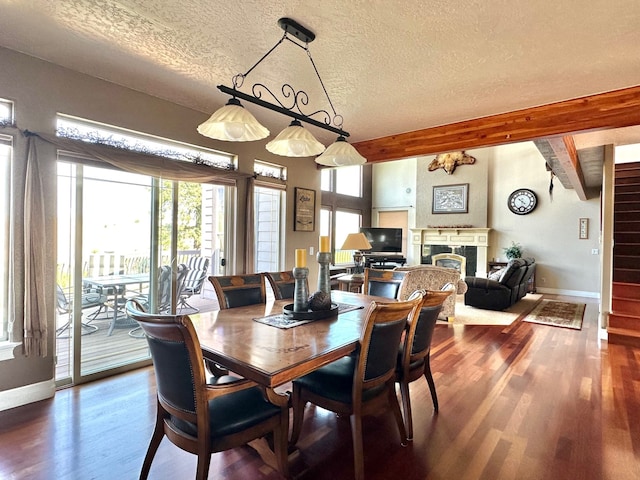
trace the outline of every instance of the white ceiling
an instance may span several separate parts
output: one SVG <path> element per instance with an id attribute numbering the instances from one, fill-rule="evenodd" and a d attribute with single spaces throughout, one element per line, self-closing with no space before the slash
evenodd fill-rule
<path id="1" fill-rule="evenodd" d="M 640 2 L 636 0 L 405 0 L 401 1 L 365 0 L 243 0 L 239 1 L 185 0 L 0 0 L 0 45 L 208 113 L 226 103 L 227 97 L 214 88 L 219 84 L 231 85 L 231 76 L 246 70 L 283 36 L 276 20 L 287 15 L 314 31 L 317 39 L 310 44 L 310 51 L 337 112 L 344 117 L 344 128 L 355 142 L 623 88 L 640 84 Z M 270 82 L 276 90 L 286 82 L 309 93 L 313 103 L 324 99 L 305 52 L 286 42 L 247 78 L 247 83 Z M 254 107 L 251 111 L 275 133 L 288 123 L 282 116 Z M 634 133 L 615 140 L 634 144 L 639 137 Z M 326 134 L 313 132 L 323 141 Z"/>

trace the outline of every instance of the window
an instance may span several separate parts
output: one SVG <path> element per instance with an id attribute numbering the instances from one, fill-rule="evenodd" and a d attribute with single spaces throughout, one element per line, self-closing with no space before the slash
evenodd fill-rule
<path id="1" fill-rule="evenodd" d="M 255 220 L 254 229 L 255 234 L 254 267 L 255 272 L 279 271 L 281 262 L 281 213 L 283 202 L 282 197 L 284 194 L 280 188 L 274 188 L 267 186 L 256 185 L 254 192 L 254 216 Z"/>
<path id="2" fill-rule="evenodd" d="M 261 176 L 285 180 L 287 179 L 287 171 L 286 167 L 261 161 L 256 160 L 254 163 L 254 173 Z"/>
<path id="3" fill-rule="evenodd" d="M 357 165 L 355 166 L 343 167 L 335 169 L 335 177 L 336 193 L 356 197 L 362 197 L 362 167 Z"/>
<path id="4" fill-rule="evenodd" d="M 9 272 L 10 266 L 9 257 L 11 214 L 11 180 L 12 136 L 0 135 L 0 320 L 0 341 L 8 340 L 8 322 L 9 314 L 8 310 L 9 290 Z M 0 124 L 13 124 L 13 106 L 11 102 L 0 99 Z"/>
<path id="5" fill-rule="evenodd" d="M 370 170 L 362 166 L 349 166 L 351 167 L 326 168 L 321 171 L 321 188 L 323 192 L 320 219 L 320 234 L 330 236 L 334 259 L 332 263 L 337 266 L 353 263 L 353 251 L 342 251 L 340 248 L 349 233 L 355 233 L 359 231 L 360 226 L 365 226 L 369 224 L 371 215 L 370 194 L 371 188 L 370 184 L 365 185 L 365 181 L 370 182 Z"/>
<path id="6" fill-rule="evenodd" d="M 181 161 L 203 163 L 217 167 L 235 169 L 236 165 L 234 156 L 208 149 L 145 134 L 141 134 L 109 125 L 104 125 L 86 120 L 59 114 L 57 120 L 57 127 L 56 132 L 58 136 L 121 148 L 142 153 L 154 154 Z"/>
<path id="7" fill-rule="evenodd" d="M 362 222 L 361 223 L 362 216 L 358 213 L 337 210 L 335 213 L 336 220 L 335 231 L 335 265 L 350 263 L 353 263 L 353 251 L 340 249 L 349 233 L 354 233 L 358 232 Z"/>

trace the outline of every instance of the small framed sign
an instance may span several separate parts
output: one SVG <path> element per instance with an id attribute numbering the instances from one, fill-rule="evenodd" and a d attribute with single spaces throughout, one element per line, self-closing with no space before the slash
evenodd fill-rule
<path id="1" fill-rule="evenodd" d="M 588 239 L 588 229 L 589 219 L 587 218 L 580 218 L 579 221 L 579 239 Z"/>
<path id="2" fill-rule="evenodd" d="M 315 190 L 296 187 L 295 190 L 294 219 L 294 230 L 312 232 L 315 230 Z"/>

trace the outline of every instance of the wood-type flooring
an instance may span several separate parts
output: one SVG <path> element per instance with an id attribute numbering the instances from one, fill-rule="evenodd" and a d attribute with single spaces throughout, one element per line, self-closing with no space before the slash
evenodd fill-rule
<path id="1" fill-rule="evenodd" d="M 598 341 L 597 301 L 588 299 L 582 331 L 516 321 L 511 326 L 437 325 L 432 346 L 432 367 L 440 402 L 440 413 L 434 417 L 429 391 L 423 379 L 411 384 L 415 439 L 406 447 L 401 447 L 391 414 L 364 418 L 365 473 L 368 480 L 396 479 L 515 480 L 630 480 L 640 478 L 640 349 Z M 0 479 L 137 479 L 153 426 L 155 405 L 153 369 L 146 368 L 57 392 L 55 398 L 0 413 Z M 333 480 L 353 478 L 353 464 L 349 420 L 308 405 L 298 453 L 291 456 L 290 467 L 293 478 Z M 246 447 L 212 455 L 209 479 L 280 479 L 270 456 L 257 454 L 265 446 L 258 441 L 257 449 Z M 196 457 L 182 451 L 164 439 L 151 470 L 150 479 L 186 479 L 195 477 Z M 584 298 L 544 296 L 561 300 L 585 302 Z"/>

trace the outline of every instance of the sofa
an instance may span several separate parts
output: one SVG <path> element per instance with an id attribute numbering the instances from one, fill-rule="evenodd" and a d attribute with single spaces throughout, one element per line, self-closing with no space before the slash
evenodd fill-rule
<path id="1" fill-rule="evenodd" d="M 535 258 L 518 258 L 510 260 L 504 268 L 489 275 L 488 278 L 467 276 L 465 280 L 468 287 L 464 297 L 465 305 L 488 310 L 504 310 L 517 302 L 526 295 L 528 282 L 535 271 Z"/>
<path id="2" fill-rule="evenodd" d="M 440 290 L 449 284 L 453 284 L 455 287 L 456 294 L 465 294 L 467 287 L 465 281 L 461 279 L 460 274 L 456 269 L 423 264 L 418 265 L 396 267 L 394 271 L 405 271 L 407 274 L 399 290 L 398 295 L 398 300 L 406 300 L 414 291 L 419 289 L 432 290 Z M 444 302 L 439 316 L 451 320 L 455 317 L 456 295 L 450 295 Z"/>

